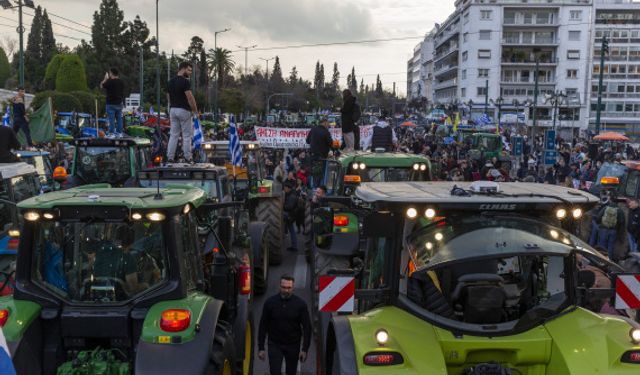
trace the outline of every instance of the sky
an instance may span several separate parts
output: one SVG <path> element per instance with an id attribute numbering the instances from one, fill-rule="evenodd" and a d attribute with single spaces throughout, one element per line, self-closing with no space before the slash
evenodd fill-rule
<path id="1" fill-rule="evenodd" d="M 259 59 L 279 56 L 284 76 L 295 66 L 303 78 L 312 80 L 317 59 L 325 65 L 325 78 L 330 81 L 334 62 L 337 62 L 341 76 L 341 85 L 345 85 L 347 75 L 355 65 L 357 80 L 364 78 L 365 84 L 373 84 L 379 72 L 384 86 L 391 89 L 395 81 L 398 93 L 406 93 L 406 76 L 407 62 L 420 38 L 433 27 L 434 23 L 443 21 L 453 10 L 453 1 L 416 0 L 160 0 L 160 50 L 182 52 L 187 49 L 192 36 L 197 35 L 204 39 L 206 49 L 214 48 L 214 32 L 228 28 L 232 30 L 218 35 L 218 46 L 234 51 L 236 65 L 244 66 L 244 52 L 237 47 L 257 45 L 257 49 L 248 53 L 249 68 L 259 64 L 264 68 L 265 62 Z M 72 47 L 78 44 L 78 38 L 90 39 L 90 30 L 93 14 L 99 8 L 100 0 L 35 0 L 36 5 L 42 5 L 50 12 L 57 41 Z M 125 20 L 132 20 L 139 14 L 155 35 L 155 0 L 120 0 L 119 4 L 125 15 Z M 270 50 L 264 48 L 310 44 L 386 39 L 407 38 L 409 39 L 384 42 Z M 0 10 L 0 24 L 9 25 L 18 18 L 17 11 Z M 0 27 L 0 35 L 11 34 L 11 27 Z M 32 18 L 25 16 L 26 23 Z M 65 20 L 53 15 L 69 19 Z"/>

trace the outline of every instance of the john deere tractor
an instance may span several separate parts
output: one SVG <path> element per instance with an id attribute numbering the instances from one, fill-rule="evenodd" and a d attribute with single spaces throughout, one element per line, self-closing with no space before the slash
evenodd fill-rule
<path id="1" fill-rule="evenodd" d="M 598 203 L 598 198 L 585 192 L 559 186 L 521 183 L 396 182 L 392 183 L 365 183 L 356 190 L 354 197 L 361 209 L 361 239 L 363 256 L 351 262 L 350 267 L 329 271 L 323 285 L 335 285 L 319 291 L 322 303 L 320 334 L 321 362 L 326 374 L 636 374 L 640 369 L 640 325 L 632 319 L 635 313 L 613 298 L 616 294 L 613 288 L 623 276 L 622 269 L 571 233 L 584 212 Z M 324 234 L 333 233 L 333 225 L 325 228 Z M 350 283 L 354 289 L 339 290 Z M 342 315 L 329 313 L 340 310 Z"/>
<path id="2" fill-rule="evenodd" d="M 229 141 L 212 141 L 203 143 L 204 157 L 202 161 L 218 165 L 225 166 L 232 181 L 235 201 L 246 201 L 252 221 L 258 221 L 266 223 L 267 227 L 265 232 L 266 240 L 270 252 L 269 259 L 270 264 L 277 265 L 282 262 L 284 233 L 283 212 L 283 199 L 281 189 L 276 190 L 272 180 L 267 180 L 267 173 L 265 165 L 265 156 L 258 142 L 248 141 L 240 141 L 243 159 L 242 166 L 233 166 L 230 159 Z"/>
<path id="3" fill-rule="evenodd" d="M 232 218 L 219 213 L 211 229 L 215 242 L 204 244 L 199 235 L 199 218 L 224 209 L 219 205 L 207 203 L 204 190 L 189 187 L 145 188 L 112 188 L 104 184 L 86 186 L 47 194 L 21 202 L 18 206 L 24 222 L 21 232 L 16 274 L 16 288 L 13 296 L 0 298 L 0 321 L 18 374 L 247 374 L 251 373 L 253 331 L 250 253 L 247 248 L 238 247 L 233 237 Z"/>

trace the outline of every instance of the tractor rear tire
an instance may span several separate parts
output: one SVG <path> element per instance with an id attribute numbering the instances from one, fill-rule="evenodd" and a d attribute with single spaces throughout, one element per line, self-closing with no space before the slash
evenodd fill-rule
<path id="1" fill-rule="evenodd" d="M 283 205 L 282 197 L 278 197 L 276 198 L 266 198 L 260 199 L 257 203 L 255 212 L 257 221 L 262 221 L 267 224 L 265 232 L 266 241 L 270 252 L 269 257 L 269 265 L 278 265 L 282 263 L 283 254 L 284 238 Z"/>
<path id="2" fill-rule="evenodd" d="M 264 234 L 261 241 L 261 250 L 260 248 L 261 259 L 254 259 L 253 270 L 254 292 L 256 296 L 262 295 L 265 293 L 268 286 L 269 264 L 270 248 L 266 240 L 266 230 Z"/>
<path id="3" fill-rule="evenodd" d="M 212 358 L 213 374 L 220 375 L 234 375 L 236 372 L 236 365 L 234 351 L 234 345 L 231 327 L 226 321 L 218 321 L 216 328 L 212 350 Z"/>

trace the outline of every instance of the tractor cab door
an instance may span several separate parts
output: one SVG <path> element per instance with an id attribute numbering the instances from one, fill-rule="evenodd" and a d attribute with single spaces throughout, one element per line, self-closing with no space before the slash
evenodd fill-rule
<path id="1" fill-rule="evenodd" d="M 340 165 L 337 161 L 331 160 L 327 160 L 324 164 L 324 168 L 322 182 L 327 188 L 327 195 L 340 195 L 342 190 L 342 169 Z"/>
<path id="2" fill-rule="evenodd" d="M 640 196 L 639 192 L 640 184 L 640 171 L 629 169 L 628 173 L 625 177 L 621 182 L 620 193 L 623 196 L 633 198 L 637 198 Z"/>

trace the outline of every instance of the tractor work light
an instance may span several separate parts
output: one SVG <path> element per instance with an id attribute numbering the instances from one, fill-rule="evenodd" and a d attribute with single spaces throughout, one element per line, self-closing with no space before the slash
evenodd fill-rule
<path id="1" fill-rule="evenodd" d="M 142 219 L 142 215 L 141 214 L 136 212 L 135 214 L 134 212 L 131 216 L 132 219 L 138 221 L 136 220 L 140 220 Z"/>
<path id="2" fill-rule="evenodd" d="M 43 216 L 45 219 L 50 220 L 54 219 L 54 215 L 53 214 L 49 212 L 45 212 L 43 215 Z"/>
<path id="3" fill-rule="evenodd" d="M 437 241 L 441 241 L 443 238 L 443 234 L 439 232 L 434 235 L 436 236 L 434 236 Z"/>
<path id="4" fill-rule="evenodd" d="M 0 328 L 4 326 L 9 318 L 10 312 L 8 309 L 0 309 Z"/>
<path id="5" fill-rule="evenodd" d="M 356 162 L 355 161 L 352 165 L 352 169 L 355 170 L 357 170 L 359 168 L 359 164 Z"/>
<path id="6" fill-rule="evenodd" d="M 11 237 L 12 237 L 16 238 L 20 236 L 20 230 L 16 229 L 11 229 L 8 231 L 8 235 Z"/>
<path id="7" fill-rule="evenodd" d="M 160 327 L 163 331 L 168 332 L 178 332 L 183 331 L 189 327 L 191 318 L 191 311 L 184 309 L 169 309 L 162 312 L 160 322 Z"/>
<path id="8" fill-rule="evenodd" d="M 433 219 L 436 215 L 436 211 L 434 209 L 430 208 L 426 209 L 424 214 L 426 218 L 431 219 Z"/>
<path id="9" fill-rule="evenodd" d="M 632 328 L 629 333 L 631 340 L 634 344 L 640 344 L 640 328 Z"/>
<path id="10" fill-rule="evenodd" d="M 190 212 L 191 208 L 189 204 L 186 204 L 183 209 L 182 212 L 185 216 L 186 215 Z"/>
<path id="11" fill-rule="evenodd" d="M 553 239 L 558 239 L 559 235 L 559 233 L 555 230 L 551 229 L 549 233 L 550 233 L 550 234 Z"/>
<path id="12" fill-rule="evenodd" d="M 165 219 L 165 215 L 159 212 L 151 212 L 146 215 L 147 219 L 151 220 L 149 221 L 154 221 L 156 222 L 161 221 Z"/>
<path id="13" fill-rule="evenodd" d="M 618 177 L 614 177 L 606 176 L 600 179 L 600 183 L 603 185 L 618 185 L 620 182 Z"/>
<path id="14" fill-rule="evenodd" d="M 383 346 L 388 342 L 389 337 L 388 332 L 384 329 L 379 329 L 375 334 L 375 338 L 378 344 L 378 345 Z"/>
<path id="15" fill-rule="evenodd" d="M 205 150 L 209 150 L 213 149 L 213 145 L 211 144 L 205 144 L 203 145 Z"/>
<path id="16" fill-rule="evenodd" d="M 412 207 L 407 209 L 406 214 L 409 219 L 415 219 L 417 216 L 417 210 L 414 208 Z"/>
<path id="17" fill-rule="evenodd" d="M 581 208 L 576 208 L 572 210 L 572 215 L 574 219 L 580 219 L 578 218 L 582 217 L 583 212 Z"/>
<path id="18" fill-rule="evenodd" d="M 248 143 L 247 148 L 251 150 L 254 149 L 255 149 L 256 145 L 254 144 L 249 144 Z"/>
<path id="19" fill-rule="evenodd" d="M 39 220 L 40 216 L 41 215 L 37 212 L 33 211 L 28 211 L 30 212 L 26 212 L 24 215 L 25 220 L 30 221 L 35 221 Z"/>
<path id="20" fill-rule="evenodd" d="M 420 164 L 420 171 L 425 171 L 427 167 L 426 164 Z"/>
<path id="21" fill-rule="evenodd" d="M 413 169 L 416 171 L 418 171 L 420 167 L 421 166 L 417 163 L 415 164 L 413 164 Z"/>
<path id="22" fill-rule="evenodd" d="M 567 213 L 565 209 L 563 208 L 559 208 L 561 209 L 556 210 L 556 217 L 559 219 L 564 219 L 566 217 Z"/>
<path id="23" fill-rule="evenodd" d="M 361 162 L 359 165 L 359 168 L 362 170 L 366 169 L 366 164 Z"/>
<path id="24" fill-rule="evenodd" d="M 433 246 L 434 245 L 430 242 L 426 242 L 425 247 L 428 250 L 432 250 Z"/>

